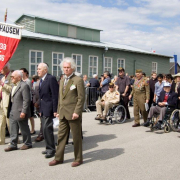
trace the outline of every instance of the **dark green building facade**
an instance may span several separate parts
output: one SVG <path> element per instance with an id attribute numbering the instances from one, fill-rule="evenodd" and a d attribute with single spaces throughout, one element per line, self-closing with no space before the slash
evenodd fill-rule
<path id="1" fill-rule="evenodd" d="M 149 76 L 152 72 L 163 73 L 167 73 L 169 70 L 169 59 L 172 57 L 146 51 L 129 46 L 110 43 L 105 43 L 100 41 L 100 34 L 101 30 L 56 21 L 28 15 L 22 15 L 15 23 L 24 27 L 22 34 L 22 38 L 16 51 L 10 61 L 11 69 L 18 69 L 22 67 L 28 68 L 31 76 L 37 73 L 37 65 L 41 62 L 46 62 L 49 66 L 49 72 L 58 77 L 62 73 L 59 67 L 60 63 L 64 57 L 73 57 L 77 65 L 76 71 L 82 74 L 87 74 L 89 78 L 94 74 L 101 75 L 105 69 L 116 75 L 118 67 L 124 67 L 126 71 L 129 75 L 133 75 L 135 73 L 135 69 L 142 69 Z"/>

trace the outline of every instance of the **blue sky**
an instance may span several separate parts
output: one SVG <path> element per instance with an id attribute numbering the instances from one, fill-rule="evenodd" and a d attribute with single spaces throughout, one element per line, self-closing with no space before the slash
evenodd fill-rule
<path id="1" fill-rule="evenodd" d="M 8 8 L 8 23 L 12 23 L 23 14 L 30 14 L 60 21 L 101 29 L 104 31 L 101 34 L 101 41 L 110 42 L 129 45 L 146 50 L 154 50 L 158 53 L 172 56 L 176 53 L 180 62 L 180 16 L 180 0 L 43 0 L 39 1 L 35 0 L 6 0 L 0 7 L 0 21 L 3 21 L 4 17 L 5 9 Z"/>

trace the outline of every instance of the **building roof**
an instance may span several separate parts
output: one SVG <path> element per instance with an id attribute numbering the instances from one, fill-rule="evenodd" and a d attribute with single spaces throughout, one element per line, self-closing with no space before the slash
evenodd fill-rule
<path id="1" fill-rule="evenodd" d="M 106 48 L 110 49 L 119 50 L 125 51 L 138 53 L 145 54 L 160 56 L 166 57 L 168 58 L 172 58 L 174 57 L 155 53 L 148 51 L 147 51 L 137 48 L 127 45 L 122 45 L 113 43 L 105 42 L 95 42 L 87 41 L 76 39 L 64 37 L 62 37 L 50 35 L 40 33 L 36 33 L 25 30 L 22 30 L 22 37 L 30 38 L 35 39 L 46 40 L 50 41 L 61 42 L 65 43 L 81 45 L 88 46 L 103 48 L 105 49 Z"/>
<path id="2" fill-rule="evenodd" d="M 49 19 L 37 16 L 26 14 L 24 14 L 20 16 L 15 22 L 17 25 L 18 23 L 18 22 L 23 16 L 27 16 L 36 19 L 34 18 L 42 19 L 48 21 L 52 21 L 58 23 L 60 23 L 72 26 L 80 27 L 90 29 L 100 31 L 104 31 L 99 29 L 98 29 L 85 26 L 83 26 L 75 24 L 65 22 L 61 21 L 53 20 L 54 19 Z"/>

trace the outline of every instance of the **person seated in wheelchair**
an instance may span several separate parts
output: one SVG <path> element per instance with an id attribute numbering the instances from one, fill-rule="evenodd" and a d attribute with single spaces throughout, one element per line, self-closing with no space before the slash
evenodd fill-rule
<path id="1" fill-rule="evenodd" d="M 117 92 L 113 83 L 109 83 L 109 90 L 103 95 L 102 99 L 101 99 L 97 101 L 96 100 L 96 105 L 97 115 L 95 119 L 96 120 L 106 120 L 106 117 L 110 108 L 114 106 L 112 105 L 118 104 L 120 101 L 120 93 L 118 91 Z M 104 111 L 102 113 L 102 109 L 103 107 Z"/>
<path id="2" fill-rule="evenodd" d="M 178 97 L 177 93 L 173 92 L 171 89 L 171 84 L 169 82 L 165 82 L 164 85 L 163 90 L 161 92 L 157 102 L 157 106 L 153 106 L 151 107 L 148 115 L 148 119 L 146 123 L 145 122 L 144 126 L 147 127 L 150 125 L 150 122 L 152 118 L 155 113 L 159 114 L 159 119 L 155 126 L 156 129 L 161 129 L 161 125 L 163 120 L 164 119 L 167 108 L 167 106 L 170 107 L 175 107 L 177 103 L 177 99 Z"/>

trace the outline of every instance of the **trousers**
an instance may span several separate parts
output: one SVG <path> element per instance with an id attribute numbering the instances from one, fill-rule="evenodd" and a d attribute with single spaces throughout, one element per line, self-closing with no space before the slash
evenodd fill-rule
<path id="1" fill-rule="evenodd" d="M 103 115 L 106 116 L 109 110 L 113 105 L 113 103 L 105 101 L 105 102 L 104 106 L 101 101 L 102 100 L 98 100 L 97 102 L 96 100 L 96 106 L 97 114 Z M 104 108 L 104 110 L 102 113 L 102 108 Z"/>

